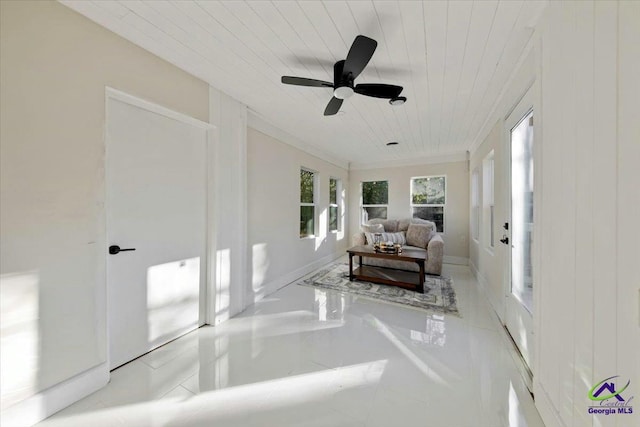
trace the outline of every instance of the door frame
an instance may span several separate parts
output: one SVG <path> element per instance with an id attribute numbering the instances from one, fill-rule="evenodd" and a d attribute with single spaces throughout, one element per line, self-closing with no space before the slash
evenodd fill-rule
<path id="1" fill-rule="evenodd" d="M 539 347 L 536 333 L 539 329 L 540 274 L 540 256 L 539 252 L 541 235 L 540 230 L 541 185 L 541 142 L 542 138 L 540 91 L 538 80 L 534 79 L 521 96 L 508 111 L 503 118 L 503 151 L 505 160 L 503 166 L 503 172 L 506 179 L 502 189 L 505 202 L 503 216 L 510 226 L 508 233 L 499 225 L 501 231 L 509 237 L 511 243 L 512 220 L 511 213 L 511 131 L 530 110 L 534 112 L 533 130 L 534 134 L 533 155 L 534 186 L 533 205 L 533 217 L 534 223 L 532 235 L 533 240 L 531 249 L 533 282 L 533 309 L 531 313 L 531 323 L 532 333 L 531 342 L 533 349 L 529 367 L 522 358 L 523 367 L 528 373 L 528 387 L 532 390 L 532 384 L 537 368 L 538 359 L 536 355 Z M 506 329 L 508 317 L 508 298 L 511 292 L 511 252 L 510 246 L 503 249 L 504 256 L 503 271 L 504 317 L 502 321 Z"/>
<path id="2" fill-rule="evenodd" d="M 108 203 L 107 194 L 107 182 L 106 178 L 108 157 L 108 136 L 107 132 L 109 120 L 109 101 L 119 101 L 168 118 L 202 129 L 206 132 L 206 143 L 205 150 L 206 154 L 205 171 L 206 180 L 204 184 L 205 190 L 205 233 L 205 282 L 200 284 L 199 313 L 198 327 L 202 326 L 207 323 L 208 314 L 212 312 L 216 297 L 214 277 L 215 263 L 211 260 L 212 249 L 215 244 L 215 236 L 214 232 L 215 220 L 214 201 L 213 192 L 215 188 L 214 159 L 215 149 L 214 145 L 217 135 L 217 130 L 216 126 L 141 98 L 129 94 L 105 85 L 105 115 L 103 141 L 105 150 L 104 165 L 104 179 L 103 198 L 104 202 L 103 213 L 106 243 L 110 241 L 107 220 Z M 108 255 L 105 247 L 104 258 L 105 267 L 104 274 L 104 308 L 106 312 L 105 320 L 106 334 L 106 358 L 107 366 L 111 365 L 110 356 L 109 305 L 107 288 L 108 280 L 106 267 Z"/>

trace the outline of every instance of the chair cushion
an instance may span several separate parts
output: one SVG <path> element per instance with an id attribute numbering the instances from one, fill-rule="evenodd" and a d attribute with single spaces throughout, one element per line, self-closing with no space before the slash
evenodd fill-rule
<path id="1" fill-rule="evenodd" d="M 433 225 L 431 224 L 409 224 L 406 234 L 406 241 L 408 245 L 426 248 L 428 243 L 432 236 L 434 229 Z"/>
<path id="2" fill-rule="evenodd" d="M 398 230 L 396 231 L 407 231 L 410 224 L 432 224 L 434 228 L 435 231 L 436 229 L 435 223 L 431 221 L 426 220 L 419 218 L 408 218 L 406 219 L 400 219 L 398 222 Z"/>
<path id="3" fill-rule="evenodd" d="M 381 233 L 380 242 L 388 242 L 397 243 L 402 245 L 406 244 L 405 232 L 390 233 L 386 233 Z M 378 233 L 373 233 L 365 232 L 366 239 L 368 244 L 372 244 L 374 241 L 374 234 Z"/>
<path id="4" fill-rule="evenodd" d="M 362 231 L 366 233 L 382 233 L 385 231 L 383 225 L 381 224 L 362 224 L 361 227 Z"/>
<path id="5" fill-rule="evenodd" d="M 385 232 L 397 232 L 398 230 L 398 220 L 390 219 L 384 219 L 376 218 L 368 221 L 367 224 L 371 225 L 374 224 L 382 224 Z"/>

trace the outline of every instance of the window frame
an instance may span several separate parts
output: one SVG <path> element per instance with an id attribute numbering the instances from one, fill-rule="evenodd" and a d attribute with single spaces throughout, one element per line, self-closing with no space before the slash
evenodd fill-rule
<path id="1" fill-rule="evenodd" d="M 472 172 L 471 185 L 471 235 L 474 242 L 478 245 L 480 238 L 480 177 L 479 168 L 477 165 Z"/>
<path id="2" fill-rule="evenodd" d="M 443 217 L 442 222 L 442 231 L 435 230 L 439 235 L 445 235 L 446 231 L 446 204 L 448 197 L 447 193 L 448 193 L 447 174 L 437 174 L 439 175 L 416 176 L 410 178 L 409 187 L 410 218 L 414 218 L 413 214 L 414 208 L 429 207 L 442 207 L 442 213 Z M 440 204 L 413 204 L 413 181 L 416 179 L 422 179 L 425 178 L 444 178 L 444 203 Z"/>
<path id="3" fill-rule="evenodd" d="M 307 235 L 302 235 L 299 229 L 299 238 L 302 240 L 307 239 L 311 239 L 317 237 L 318 233 L 317 211 L 316 207 L 318 199 L 318 186 L 319 188 L 318 172 L 312 169 L 302 166 L 299 169 L 299 180 L 298 187 L 299 195 L 298 199 L 300 208 L 298 218 L 299 219 L 298 223 L 300 223 L 301 213 L 302 215 L 302 207 L 313 207 L 313 234 Z M 301 173 L 304 171 L 313 174 L 312 185 L 313 183 L 313 203 L 305 202 L 301 201 L 302 197 L 301 188 Z"/>
<path id="4" fill-rule="evenodd" d="M 364 224 L 369 220 L 368 215 L 365 219 L 365 212 L 366 212 L 365 208 L 372 207 L 385 207 L 387 215 L 386 218 L 382 218 L 385 220 L 388 219 L 389 195 L 389 180 L 385 179 L 378 180 L 360 181 L 360 209 L 361 223 Z M 387 182 L 387 204 L 364 204 L 363 192 L 365 183 L 369 183 L 372 182 Z"/>
<path id="5" fill-rule="evenodd" d="M 483 160 L 482 166 L 483 170 L 483 191 L 482 195 L 483 201 L 483 210 L 487 213 L 483 222 L 483 228 L 486 235 L 485 249 L 492 254 L 494 253 L 496 236 L 495 221 L 495 157 L 494 150 L 491 150 Z"/>
<path id="6" fill-rule="evenodd" d="M 340 195 L 342 191 L 342 179 L 334 177 L 329 177 L 329 208 L 327 225 L 329 233 L 337 233 L 342 231 L 341 222 L 341 200 Z M 336 229 L 331 229 L 331 208 L 336 208 L 337 212 L 337 220 Z M 336 203 L 331 203 L 331 181 L 336 181 Z"/>

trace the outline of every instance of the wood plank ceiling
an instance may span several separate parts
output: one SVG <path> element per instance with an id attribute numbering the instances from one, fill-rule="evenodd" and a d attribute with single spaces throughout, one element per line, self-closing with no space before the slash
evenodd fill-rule
<path id="1" fill-rule="evenodd" d="M 123 37 L 194 75 L 242 102 L 269 122 L 317 149 L 340 159 L 361 164 L 452 154 L 466 151 L 480 132 L 532 34 L 532 28 L 545 3 L 540 1 L 271 1 L 64 1 L 64 4 Z M 403 95 L 409 99 L 404 106 L 392 107 L 384 100 L 355 95 L 344 102 L 341 115 L 323 117 L 323 111 L 332 94 L 331 88 L 310 88 L 281 85 L 280 76 L 291 75 L 333 81 L 333 63 L 345 58 L 353 39 L 361 33 L 378 41 L 378 47 L 369 65 L 355 82 L 360 83 L 380 82 L 404 86 Z M 398 146 L 386 147 L 388 141 L 400 141 Z"/>

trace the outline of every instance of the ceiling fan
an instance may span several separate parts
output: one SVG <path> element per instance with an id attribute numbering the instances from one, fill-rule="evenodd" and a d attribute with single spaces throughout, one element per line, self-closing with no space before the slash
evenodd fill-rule
<path id="1" fill-rule="evenodd" d="M 400 105 L 406 101 L 406 97 L 399 96 L 404 87 L 395 85 L 372 83 L 358 84 L 354 85 L 354 80 L 364 69 L 373 55 L 377 46 L 377 41 L 359 34 L 355 39 L 349 51 L 345 60 L 340 60 L 334 64 L 334 83 L 320 80 L 299 77 L 283 76 L 280 81 L 284 84 L 313 87 L 325 87 L 334 89 L 332 98 L 323 112 L 325 116 L 335 115 L 339 110 L 344 100 L 356 93 L 367 96 L 386 99 L 393 105 Z"/>

